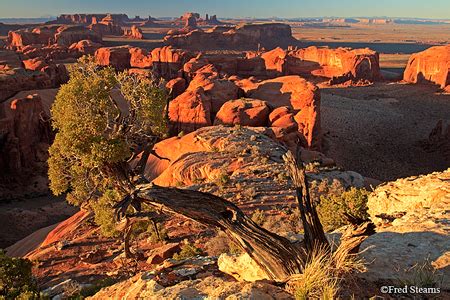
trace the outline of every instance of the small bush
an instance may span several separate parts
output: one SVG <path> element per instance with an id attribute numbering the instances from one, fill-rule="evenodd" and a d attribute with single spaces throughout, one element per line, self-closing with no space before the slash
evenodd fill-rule
<path id="1" fill-rule="evenodd" d="M 180 252 L 175 254 L 173 257 L 173 259 L 178 260 L 182 260 L 197 256 L 198 254 L 199 256 L 202 252 L 202 250 L 189 243 L 185 243 L 182 247 Z"/>
<path id="2" fill-rule="evenodd" d="M 259 209 L 258 209 L 252 214 L 251 218 L 257 225 L 261 226 L 265 223 L 266 217 L 263 211 Z"/>
<path id="3" fill-rule="evenodd" d="M 151 223 L 149 223 L 147 229 L 147 234 L 148 232 L 150 234 L 149 238 L 150 242 L 154 243 L 166 241 L 168 238 L 167 230 L 165 228 L 163 224 L 159 223 L 156 224 L 156 225 L 158 232 L 155 229 L 154 225 Z M 159 237 L 158 235 L 159 232 Z"/>
<path id="4" fill-rule="evenodd" d="M 21 258 L 11 258 L 6 255 L 3 250 L 0 250 L 0 299 L 38 299 L 39 295 L 36 285 L 32 276 L 32 263 L 30 260 Z"/>
<path id="5" fill-rule="evenodd" d="M 332 231 L 348 224 L 345 214 L 347 214 L 357 218 L 366 219 L 369 217 L 367 210 L 367 204 L 369 192 L 364 189 L 359 189 L 352 187 L 351 189 L 340 194 L 341 195 L 332 194 L 325 196 L 321 196 L 319 205 L 317 207 L 318 214 L 325 231 Z"/>

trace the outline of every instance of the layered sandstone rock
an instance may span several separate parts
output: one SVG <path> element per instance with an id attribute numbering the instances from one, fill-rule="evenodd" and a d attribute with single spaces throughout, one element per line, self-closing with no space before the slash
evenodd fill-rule
<path id="1" fill-rule="evenodd" d="M 147 299 L 151 300 L 166 299 L 203 299 L 269 299 L 292 300 L 295 298 L 280 288 L 270 284 L 262 282 L 256 283 L 244 283 L 220 277 L 211 276 L 201 279 L 183 281 L 170 287 L 164 287 L 157 283 L 153 276 L 149 274 L 143 273 L 137 275 L 130 279 L 103 289 L 91 298 L 92 300 L 109 299 Z"/>
<path id="2" fill-rule="evenodd" d="M 274 108 L 284 106 L 291 107 L 296 114 L 294 118 L 298 125 L 298 129 L 302 134 L 305 144 L 309 147 L 316 148 L 320 148 L 320 91 L 315 85 L 298 76 L 286 76 L 264 81 L 257 84 L 256 88 L 248 89 L 245 94 L 249 97 L 266 101 Z"/>
<path id="3" fill-rule="evenodd" d="M 130 57 L 130 66 L 134 68 L 148 68 L 152 66 L 152 60 L 151 56 L 148 52 L 147 50 L 140 48 L 130 48 L 129 51 L 131 56 Z"/>
<path id="4" fill-rule="evenodd" d="M 67 26 L 63 26 L 58 28 L 55 36 L 55 41 L 58 45 L 62 45 L 69 46 L 73 44 L 82 40 L 89 40 L 98 43 L 102 43 L 102 39 L 101 35 L 93 31 L 81 26 L 72 26 L 74 27 Z"/>
<path id="5" fill-rule="evenodd" d="M 442 286 L 450 286 L 450 241 L 448 237 L 448 225 L 450 221 L 446 211 L 450 205 L 450 169 L 447 170 L 426 175 L 404 178 L 379 186 L 369 197 L 368 203 L 369 213 L 373 221 L 384 225 L 377 229 L 377 234 L 368 238 L 362 245 L 363 255 L 367 261 L 372 263 L 368 265 L 368 272 L 361 275 L 369 279 L 376 279 L 393 280 L 397 279 L 412 280 L 427 262 L 436 269 L 434 277 L 442 281 Z"/>
<path id="6" fill-rule="evenodd" d="M 270 280 L 269 276 L 265 272 L 247 253 L 240 255 L 233 255 L 224 253 L 219 256 L 218 262 L 219 270 L 234 277 L 236 280 L 241 281 L 254 282 L 260 280 Z"/>
<path id="7" fill-rule="evenodd" d="M 222 106 L 216 116 L 214 121 L 214 125 L 237 125 L 257 127 L 263 127 L 267 126 L 270 109 L 266 102 L 260 100 L 244 98 L 240 98 L 242 99 L 228 101 Z"/>
<path id="8" fill-rule="evenodd" d="M 50 88 L 56 87 L 68 80 L 67 70 L 63 64 L 57 65 L 48 62 L 42 64 L 40 69 L 38 68 L 41 60 L 39 58 L 35 61 L 26 61 L 29 67 L 34 69 L 37 71 L 26 70 L 23 66 L 18 55 L 12 51 L 6 50 L 0 50 L 0 101 L 5 100 L 12 96 L 19 91 Z"/>
<path id="9" fill-rule="evenodd" d="M 109 47 L 99 48 L 95 53 L 96 62 L 100 65 L 107 66 L 112 66 L 119 70 L 123 70 L 128 69 L 131 67 L 130 63 L 131 59 L 130 46 L 118 46 L 116 47 Z"/>
<path id="10" fill-rule="evenodd" d="M 202 49 L 212 49 L 216 48 L 221 49 L 237 48 L 244 49 L 255 49 L 259 46 L 270 48 L 282 45 L 287 45 L 294 41 L 290 26 L 285 24 L 273 23 L 268 24 L 247 24 L 227 28 L 226 32 L 224 28 L 219 26 L 207 31 L 203 31 L 195 30 L 185 34 L 179 34 L 169 35 L 164 38 L 165 42 L 169 45 L 184 48 L 204 50 Z"/>
<path id="11" fill-rule="evenodd" d="M 219 179 L 227 178 L 227 196 L 234 200 L 239 200 L 240 195 L 234 194 L 240 190 L 256 190 L 259 197 L 264 198 L 269 202 L 281 200 L 285 201 L 291 192 L 285 183 L 272 180 L 281 172 L 286 170 L 281 156 L 287 151 L 277 141 L 272 128 L 256 127 L 237 127 L 214 126 L 201 128 L 196 131 L 180 137 L 176 137 L 163 141 L 155 146 L 155 152 L 159 157 L 151 155 L 148 160 L 145 170 L 146 177 L 156 184 L 164 186 L 177 186 L 182 185 L 215 190 Z M 364 183 L 362 176 L 354 172 L 345 172 L 336 170 L 314 173 L 308 173 L 311 182 L 315 180 L 321 181 L 327 179 L 331 182 L 335 179 L 340 181 L 345 187 L 354 186 L 362 187 Z M 317 159 L 317 155 L 312 155 L 310 151 L 302 149 L 302 159 L 308 162 L 312 159 Z M 233 186 L 238 182 L 242 185 L 238 189 Z"/>
<path id="12" fill-rule="evenodd" d="M 199 128 L 212 125 L 211 114 L 212 107 L 211 106 L 211 98 L 205 94 L 204 90 L 201 86 L 195 89 L 188 90 L 171 101 L 169 107 L 169 112 L 170 128 L 172 133 L 187 132 L 191 132 Z"/>
<path id="13" fill-rule="evenodd" d="M 219 77 L 214 75 L 211 76 L 207 73 L 199 73 L 193 78 L 188 87 L 187 90 L 190 91 L 196 90 L 197 88 L 202 87 L 205 93 L 205 95 L 211 99 L 211 113 L 216 114 L 225 102 L 239 98 L 242 94 L 238 86 L 233 82 L 226 79 L 217 78 Z"/>
<path id="14" fill-rule="evenodd" d="M 354 49 L 344 48 L 332 49 L 325 47 L 312 47 L 301 49 L 288 51 L 287 70 L 289 74 L 309 75 L 307 74 L 329 78 L 334 78 L 334 83 L 341 83 L 338 78 L 342 77 L 346 80 L 351 80 L 355 81 L 362 80 L 374 81 L 380 79 L 379 54 L 369 49 Z"/>
<path id="15" fill-rule="evenodd" d="M 450 85 L 450 45 L 438 46 L 432 47 L 424 51 L 411 55 L 404 73 L 404 80 L 412 83 L 429 82 L 437 84 L 444 89 Z"/>
<path id="16" fill-rule="evenodd" d="M 171 47 L 167 47 L 156 48 L 152 50 L 151 55 L 153 70 L 155 72 L 167 80 L 169 80 L 174 78 L 181 77 L 182 73 L 183 65 L 192 57 L 190 53 L 184 50 L 178 49 Z"/>
<path id="17" fill-rule="evenodd" d="M 30 95 L 24 98 L 15 99 L 2 103 L 0 107 L 0 139 L 2 147 L 0 149 L 0 167 L 3 176 L 24 174 L 24 170 L 32 170 L 39 163 L 45 162 L 47 157 L 46 152 L 52 139 L 52 133 L 48 115 L 44 108 L 41 98 L 37 95 Z"/>

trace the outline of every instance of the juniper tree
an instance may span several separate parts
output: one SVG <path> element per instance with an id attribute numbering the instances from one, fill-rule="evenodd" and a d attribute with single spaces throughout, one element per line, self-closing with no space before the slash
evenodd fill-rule
<path id="1" fill-rule="evenodd" d="M 167 120 L 164 111 L 169 95 L 160 81 L 123 73 L 118 74 L 110 67 L 98 67 L 91 57 L 83 57 L 69 70 L 70 78 L 67 84 L 61 86 L 51 110 L 53 128 L 56 132 L 55 140 L 49 150 L 49 176 L 51 189 L 56 196 L 67 192 L 67 199 L 69 203 L 80 206 L 87 205 L 94 209 L 97 222 L 101 224 L 104 233 L 111 236 L 114 232 L 113 205 L 134 191 L 136 183 L 144 180 L 142 175 L 146 159 L 154 144 L 167 135 Z M 140 161 L 136 156 L 140 153 Z M 132 160 L 135 167 L 131 167 Z"/>

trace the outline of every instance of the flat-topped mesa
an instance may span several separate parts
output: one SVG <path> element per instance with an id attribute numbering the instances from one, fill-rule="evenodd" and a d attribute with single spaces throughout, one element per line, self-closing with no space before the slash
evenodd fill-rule
<path id="1" fill-rule="evenodd" d="M 201 50 L 208 49 L 241 49 L 254 50 L 260 47 L 273 48 L 277 46 L 286 46 L 296 41 L 292 36 L 291 28 L 288 24 L 275 23 L 268 23 L 266 24 L 248 24 L 229 27 L 218 26 L 206 31 L 194 31 L 184 34 L 168 34 L 164 39 L 166 44 L 181 48 Z"/>
<path id="2" fill-rule="evenodd" d="M 288 51 L 287 56 L 287 65 L 286 67 L 288 74 L 310 75 L 331 78 L 330 84 L 339 84 L 349 80 L 354 81 L 366 80 L 372 82 L 381 79 L 379 61 L 379 54 L 376 52 L 367 48 L 363 49 L 355 49 L 345 48 L 331 49 L 327 47 L 312 47 L 307 47 L 309 48 Z"/>
<path id="3" fill-rule="evenodd" d="M 446 90 L 450 91 L 450 43 L 449 45 L 432 47 L 422 52 L 413 54 L 410 58 L 404 73 L 404 80 L 413 83 L 422 83 L 427 82 L 436 84 Z"/>
<path id="4" fill-rule="evenodd" d="M 110 14 L 107 15 L 107 16 L 103 18 L 99 23 L 96 17 L 92 17 L 92 23 L 88 28 L 97 33 L 103 36 L 104 35 L 122 35 L 124 32 L 121 27 L 122 22 L 118 21 Z"/>
<path id="5" fill-rule="evenodd" d="M 101 43 L 102 39 L 101 35 L 94 31 L 82 26 L 70 26 L 65 25 L 58 27 L 37 27 L 31 31 L 23 29 L 9 32 L 7 40 L 8 49 L 20 50 L 26 46 L 35 45 L 43 45 L 45 46 L 54 44 L 66 46 L 69 46 L 82 40 L 89 40 L 96 43 Z"/>
<path id="6" fill-rule="evenodd" d="M 53 21 L 47 22 L 47 24 L 84 24 L 88 25 L 93 23 L 93 19 L 101 20 L 110 15 L 116 24 L 121 24 L 129 21 L 128 15 L 124 14 L 108 14 L 63 14 L 57 17 L 57 19 Z"/>

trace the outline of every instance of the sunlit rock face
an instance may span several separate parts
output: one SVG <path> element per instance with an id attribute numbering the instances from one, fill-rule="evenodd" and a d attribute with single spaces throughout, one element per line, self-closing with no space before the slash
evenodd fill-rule
<path id="1" fill-rule="evenodd" d="M 410 58 L 404 73 L 404 80 L 413 83 L 429 82 L 437 84 L 442 88 L 449 90 L 450 80 L 450 44 L 445 46 L 438 46 L 432 47 L 422 52 L 413 54 Z"/>

